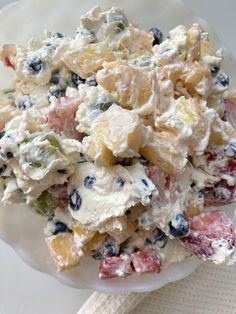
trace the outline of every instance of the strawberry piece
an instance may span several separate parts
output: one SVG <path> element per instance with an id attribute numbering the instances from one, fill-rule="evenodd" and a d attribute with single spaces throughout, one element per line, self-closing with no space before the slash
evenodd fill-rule
<path id="1" fill-rule="evenodd" d="M 3 61 L 3 62 L 6 67 L 11 67 L 14 71 L 15 69 L 15 67 L 13 63 L 11 63 L 8 57 L 5 57 Z"/>
<path id="2" fill-rule="evenodd" d="M 76 125 L 77 127 L 78 123 L 76 120 L 75 122 L 76 112 L 80 103 L 80 99 L 78 98 L 67 97 L 63 97 L 58 100 L 58 102 L 56 106 L 51 108 L 49 106 L 49 110 L 47 118 L 47 122 L 50 128 L 56 132 L 57 133 L 65 135 L 67 138 L 71 138 L 76 139 L 81 141 L 84 136 L 84 134 L 80 133 L 76 130 Z"/>
<path id="3" fill-rule="evenodd" d="M 131 260 L 129 256 L 127 255 L 121 255 L 118 257 L 115 256 L 111 257 L 107 257 L 100 262 L 99 274 L 99 278 L 101 279 L 105 279 L 117 277 L 125 277 L 130 274 L 131 274 L 132 270 L 131 265 Z"/>
<path id="4" fill-rule="evenodd" d="M 147 177 L 152 181 L 155 186 L 156 186 L 159 193 L 158 198 L 158 203 L 161 204 L 165 204 L 170 201 L 166 199 L 165 191 L 168 189 L 168 190 L 172 190 L 173 188 L 172 176 L 171 178 L 168 174 L 158 167 L 159 166 L 149 164 L 145 169 Z"/>
<path id="5" fill-rule="evenodd" d="M 190 231 L 188 236 L 180 239 L 183 243 L 185 247 L 195 254 L 200 258 L 204 260 L 210 260 L 217 264 L 221 263 L 225 261 L 227 257 L 231 255 L 233 251 L 235 243 L 235 237 L 234 228 L 232 222 L 228 216 L 224 212 L 220 211 L 214 211 L 210 212 L 202 213 L 200 215 L 192 217 L 189 221 L 190 225 Z"/>
<path id="6" fill-rule="evenodd" d="M 131 254 L 131 258 L 133 266 L 136 272 L 140 274 L 143 273 L 160 273 L 161 269 L 161 263 L 160 258 L 159 258 L 154 250 L 144 250 L 146 251 L 141 251 L 134 253 Z"/>
<path id="7" fill-rule="evenodd" d="M 218 155 L 214 152 L 209 151 L 205 151 L 204 154 L 205 155 L 208 162 L 216 160 L 217 156 Z"/>
<path id="8" fill-rule="evenodd" d="M 227 174 L 230 174 L 236 170 L 236 158 L 234 158 L 232 159 L 227 162 L 226 171 Z"/>
<path id="9" fill-rule="evenodd" d="M 227 184 L 227 181 L 223 180 L 219 181 L 214 187 L 205 188 L 204 191 L 204 204 L 206 207 L 213 206 L 220 206 L 230 204 L 236 201 L 236 186 L 231 186 Z"/>
<path id="10" fill-rule="evenodd" d="M 227 145 L 215 146 L 209 146 L 206 151 L 205 151 L 203 156 L 201 156 L 201 160 L 203 157 L 205 162 L 201 165 L 201 168 L 208 173 L 212 175 L 219 176 L 221 176 L 225 174 L 229 175 L 234 176 L 236 175 L 236 158 L 233 153 L 236 147 L 235 143 L 233 142 Z M 226 151 L 230 149 L 232 151 L 230 155 L 229 156 L 228 152 Z M 233 148 L 226 148 L 228 147 L 232 146 L 231 147 Z"/>

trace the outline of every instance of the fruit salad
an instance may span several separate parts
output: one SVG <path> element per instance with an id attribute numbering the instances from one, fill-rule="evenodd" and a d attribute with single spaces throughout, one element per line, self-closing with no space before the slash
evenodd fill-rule
<path id="1" fill-rule="evenodd" d="M 216 264 L 232 264 L 235 259 L 235 227 L 229 213 L 223 206 L 236 202 L 236 90 L 229 88 L 229 79 L 222 69 L 223 49 L 215 49 L 208 33 L 196 23 L 189 28 L 179 25 L 165 34 L 155 25 L 149 29 L 142 30 L 119 8 L 113 7 L 107 10 L 95 7 L 80 18 L 80 24 L 73 37 L 57 32 L 45 31 L 43 39 L 32 38 L 26 46 L 6 44 L 1 48 L 0 57 L 5 66 L 15 74 L 9 88 L 0 91 L 0 196 L 2 205 L 28 204 L 30 209 L 45 217 L 45 228 L 42 232 L 58 271 L 66 271 L 79 265 L 88 257 L 96 260 L 99 278 L 125 277 L 132 274 L 159 273 L 171 264 L 195 256 L 204 261 L 211 261 Z"/>

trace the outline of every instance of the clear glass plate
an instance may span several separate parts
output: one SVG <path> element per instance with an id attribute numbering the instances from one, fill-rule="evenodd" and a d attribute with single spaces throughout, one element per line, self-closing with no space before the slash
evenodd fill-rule
<path id="1" fill-rule="evenodd" d="M 153 26 L 158 26 L 166 35 L 168 30 L 180 24 L 188 26 L 195 22 L 200 23 L 205 29 L 209 31 L 216 47 L 224 47 L 215 33 L 206 22 L 196 17 L 189 7 L 177 0 L 79 0 L 40 0 L 22 0 L 8 6 L 0 12 L 0 45 L 7 43 L 25 44 L 32 36 L 41 37 L 44 29 L 61 32 L 69 35 L 73 34 L 79 23 L 79 17 L 95 5 L 100 5 L 103 9 L 113 6 L 118 6 L 124 9 L 127 15 L 139 23 L 140 27 L 147 29 Z M 150 274 L 140 276 L 133 275 L 123 279 L 98 280 L 98 263 L 91 259 L 84 259 L 80 267 L 61 273 L 56 272 L 54 265 L 44 241 L 43 229 L 46 224 L 46 220 L 32 211 L 25 205 L 14 205 L 9 207 L 0 206 L 0 237 L 7 243 L 14 248 L 17 253 L 27 264 L 40 271 L 48 274 L 56 278 L 63 283 L 78 288 L 88 288 L 107 293 L 136 292 L 151 291 L 160 288 L 170 282 L 178 280 L 192 273 L 201 262 L 195 257 L 172 265 L 167 269 L 156 275 Z M 236 86 L 236 62 L 233 57 L 226 49 L 223 67 L 230 78 L 230 83 Z M 0 87 L 8 87 L 12 72 L 0 65 Z M 233 213 L 233 206 L 229 206 L 229 212 Z"/>

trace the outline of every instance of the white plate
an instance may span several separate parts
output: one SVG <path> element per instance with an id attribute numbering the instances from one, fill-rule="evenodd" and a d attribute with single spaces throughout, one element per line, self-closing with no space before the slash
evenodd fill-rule
<path id="1" fill-rule="evenodd" d="M 158 26 L 166 33 L 170 29 L 179 24 L 189 26 L 196 21 L 204 26 L 211 33 L 211 37 L 218 48 L 223 46 L 214 32 L 205 22 L 196 17 L 190 9 L 181 2 L 176 0 L 91 0 L 87 1 L 69 0 L 65 1 L 61 0 L 22 0 L 4 9 L 0 15 L 0 46 L 6 42 L 23 44 L 32 36 L 42 37 L 42 29 L 46 29 L 72 35 L 79 23 L 79 17 L 93 6 L 99 4 L 103 9 L 115 5 L 123 8 L 129 16 L 135 19 L 146 30 L 152 26 Z M 99 280 L 97 276 L 98 267 L 97 262 L 90 259 L 84 260 L 80 267 L 61 274 L 56 272 L 44 241 L 43 229 L 46 223 L 45 219 L 35 214 L 25 206 L 11 206 L 7 208 L 0 207 L 0 237 L 14 248 L 20 257 L 35 269 L 47 273 L 68 285 L 78 288 L 88 288 L 109 293 L 116 293 L 132 291 L 140 292 L 157 289 L 172 281 L 185 277 L 196 269 L 200 262 L 196 258 L 187 260 L 181 263 L 171 265 L 168 269 L 157 275 L 130 276 L 125 279 Z M 226 52 L 223 66 L 233 83 L 236 87 L 236 63 L 231 54 Z M 10 72 L 1 66 L 0 87 L 7 87 L 8 84 L 6 78 L 11 76 Z"/>

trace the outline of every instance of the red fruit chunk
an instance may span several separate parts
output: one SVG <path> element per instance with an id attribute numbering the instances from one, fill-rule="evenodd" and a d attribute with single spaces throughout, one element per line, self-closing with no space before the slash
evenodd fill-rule
<path id="1" fill-rule="evenodd" d="M 159 193 L 157 200 L 159 206 L 163 206 L 167 204 L 172 203 L 172 204 L 181 199 L 180 195 L 181 195 L 182 191 L 181 186 L 176 177 L 168 175 L 167 173 L 162 170 L 157 166 L 149 164 L 146 168 L 145 170 L 148 177 L 153 183 L 156 186 Z M 169 195 L 167 197 L 166 193 L 167 189 L 169 191 Z"/>
<path id="2" fill-rule="evenodd" d="M 236 201 L 236 186 L 231 186 L 227 184 L 227 181 L 223 180 L 219 181 L 214 187 L 205 188 L 204 193 L 204 203 L 205 207 L 214 206 L 219 206 L 226 205 L 232 203 Z"/>
<path id="3" fill-rule="evenodd" d="M 217 156 L 218 155 L 214 152 L 206 151 L 204 153 L 208 162 L 216 160 Z"/>
<path id="4" fill-rule="evenodd" d="M 71 138 L 76 139 L 81 141 L 84 136 L 84 134 L 80 133 L 76 130 L 76 125 L 77 127 L 78 123 L 76 120 L 75 122 L 76 112 L 80 103 L 80 99 L 78 98 L 67 97 L 63 97 L 58 100 L 58 101 L 57 105 L 55 107 L 49 108 L 49 110 L 47 118 L 47 122 L 50 128 L 56 132 L 57 133 L 65 135 L 67 138 Z"/>
<path id="5" fill-rule="evenodd" d="M 134 253 L 131 254 L 131 258 L 135 271 L 136 272 L 141 274 L 142 273 L 160 273 L 161 269 L 161 263 L 160 258 L 159 258 L 154 250 L 144 250 L 146 251 L 141 251 Z"/>
<path id="6" fill-rule="evenodd" d="M 3 62 L 6 67 L 10 67 L 14 70 L 16 69 L 16 65 L 13 62 L 14 59 L 17 53 L 16 46 L 14 45 L 8 44 L 4 44 L 2 48 L 2 51 L 0 51 L 0 58 Z"/>
<path id="7" fill-rule="evenodd" d="M 230 174 L 234 171 L 236 170 L 236 158 L 235 158 L 233 159 L 232 159 L 227 162 L 226 171 L 229 175 Z"/>
<path id="8" fill-rule="evenodd" d="M 210 212 L 202 213 L 189 219 L 190 231 L 188 236 L 180 239 L 184 243 L 185 247 L 195 254 L 200 258 L 204 260 L 210 260 L 217 264 L 224 262 L 232 253 L 234 248 L 235 242 L 235 238 L 234 227 L 231 220 L 224 212 L 220 211 L 214 211 Z"/>
<path id="9" fill-rule="evenodd" d="M 115 257 L 108 257 L 102 260 L 101 261 L 99 271 L 99 278 L 101 279 L 105 279 L 117 277 L 125 277 L 130 274 L 131 274 L 132 270 L 131 265 L 131 260 L 129 256 L 127 255 L 122 255 L 118 257 L 114 256 Z"/>
<path id="10" fill-rule="evenodd" d="M 201 159 L 204 158 L 205 162 L 201 167 L 203 170 L 212 175 L 219 176 L 225 175 L 226 174 L 231 176 L 235 176 L 236 174 L 236 157 L 232 156 L 227 156 L 227 154 L 226 150 L 227 145 L 223 145 L 219 146 L 209 146 L 206 151 L 205 151 L 203 156 L 201 156 Z"/>
<path id="11" fill-rule="evenodd" d="M 15 70 L 15 66 L 11 63 L 8 57 L 5 57 L 3 63 L 4 61 L 4 65 L 7 67 L 10 67 L 14 69 L 12 70 Z"/>

